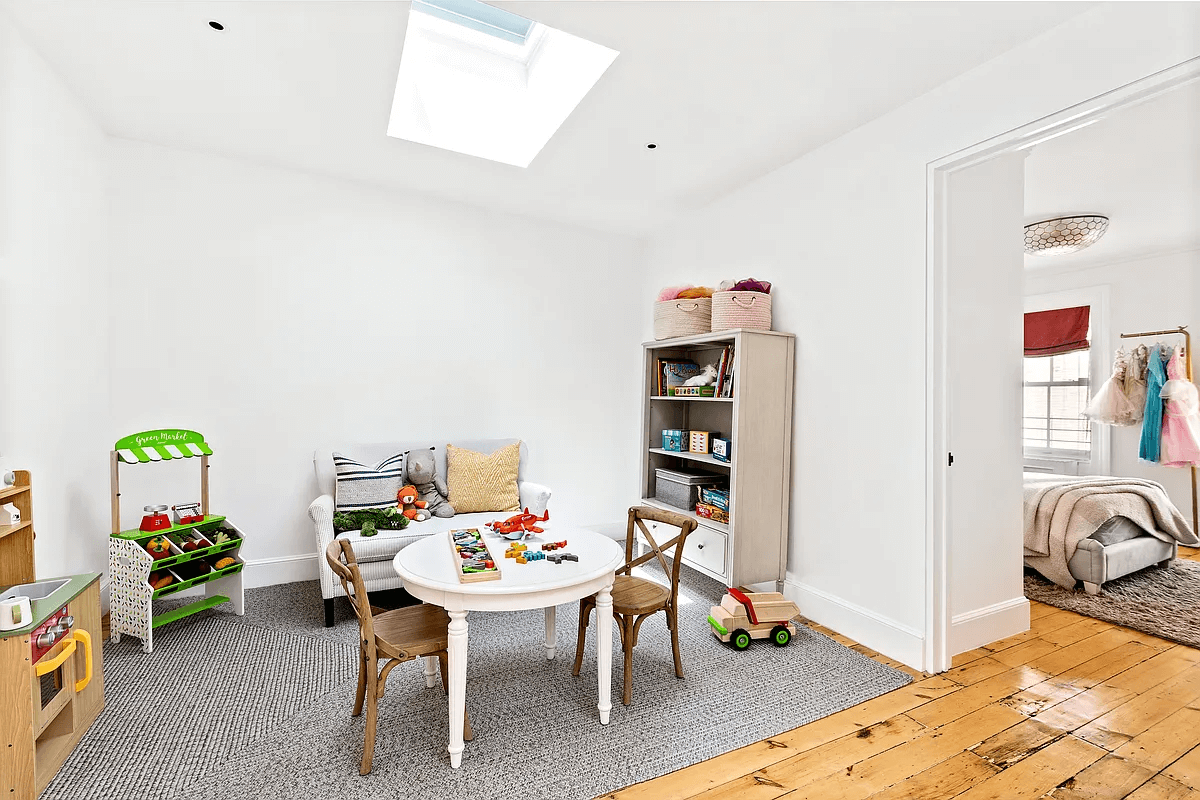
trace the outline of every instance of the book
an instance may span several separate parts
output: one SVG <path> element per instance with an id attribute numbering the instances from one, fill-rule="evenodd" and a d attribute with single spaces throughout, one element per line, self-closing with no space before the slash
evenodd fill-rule
<path id="1" fill-rule="evenodd" d="M 723 384 L 729 353 L 729 347 L 727 346 L 723 349 L 719 363 L 717 376 L 717 380 L 715 384 L 715 389 L 714 396 L 719 397 L 723 396 L 722 391 Z"/>
<path id="2" fill-rule="evenodd" d="M 663 361 L 663 383 L 660 395 L 667 395 L 672 394 L 675 388 L 681 386 L 689 379 L 700 374 L 701 368 L 696 362 L 688 360 L 679 360 L 675 361 Z"/>

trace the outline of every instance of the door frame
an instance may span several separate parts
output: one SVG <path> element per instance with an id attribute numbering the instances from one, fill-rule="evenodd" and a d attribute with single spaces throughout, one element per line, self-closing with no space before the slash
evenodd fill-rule
<path id="1" fill-rule="evenodd" d="M 953 565 L 950 560 L 948 456 L 949 450 L 948 296 L 947 215 L 950 174 L 996 157 L 1025 149 L 1092 124 L 1111 114 L 1132 107 L 1200 79 L 1200 56 L 1179 64 L 941 158 L 927 164 L 926 323 L 926 590 L 924 647 L 924 671 L 934 673 L 950 669 L 952 655 L 949 651 L 950 615 L 949 585 Z"/>

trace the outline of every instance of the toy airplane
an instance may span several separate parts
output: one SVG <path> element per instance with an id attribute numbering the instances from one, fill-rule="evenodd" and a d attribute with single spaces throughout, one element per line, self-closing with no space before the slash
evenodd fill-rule
<path id="1" fill-rule="evenodd" d="M 534 523 L 549 520 L 549 513 L 548 508 L 541 517 L 530 513 L 527 507 L 524 512 L 513 516 L 503 521 L 496 521 L 485 523 L 487 527 L 511 540 L 517 540 L 525 538 L 529 533 L 541 533 L 545 530 Z"/>

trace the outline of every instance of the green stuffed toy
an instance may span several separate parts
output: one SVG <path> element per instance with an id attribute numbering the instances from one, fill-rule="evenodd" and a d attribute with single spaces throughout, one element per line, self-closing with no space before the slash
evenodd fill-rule
<path id="1" fill-rule="evenodd" d="M 398 509 L 392 508 L 362 510 L 336 513 L 333 518 L 333 524 L 336 534 L 359 529 L 361 537 L 375 536 L 379 529 L 390 530 L 399 530 L 407 527 L 409 520 Z"/>

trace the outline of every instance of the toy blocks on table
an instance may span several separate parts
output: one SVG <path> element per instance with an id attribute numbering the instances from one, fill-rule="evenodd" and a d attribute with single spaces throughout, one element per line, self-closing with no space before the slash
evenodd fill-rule
<path id="1" fill-rule="evenodd" d="M 570 553 L 553 553 L 545 558 L 555 564 L 560 564 L 564 561 L 571 561 L 578 562 L 579 560 L 578 556 Z"/>
<path id="2" fill-rule="evenodd" d="M 505 558 L 519 558 L 521 554 L 527 551 L 527 545 L 515 541 L 514 543 L 510 544 L 505 553 Z M 523 561 L 519 563 L 524 563 Z"/>
<path id="3" fill-rule="evenodd" d="M 542 544 L 541 549 L 542 551 L 551 552 L 562 548 L 567 545 L 567 540 L 562 540 L 564 541 L 546 543 Z"/>

